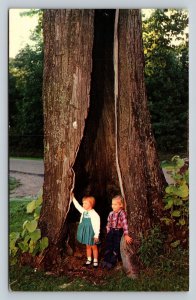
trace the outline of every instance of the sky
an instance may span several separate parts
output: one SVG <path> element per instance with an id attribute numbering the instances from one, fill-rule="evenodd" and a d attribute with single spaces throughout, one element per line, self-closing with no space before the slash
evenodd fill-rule
<path id="1" fill-rule="evenodd" d="M 31 30 L 32 32 L 37 24 L 37 15 L 31 16 L 33 17 L 25 16 L 20 16 L 21 11 L 22 12 L 29 11 L 29 9 L 10 9 L 9 12 L 9 57 L 14 58 L 21 48 L 24 48 L 26 44 L 28 44 L 32 45 L 34 43 L 30 40 Z M 145 11 L 146 16 L 147 16 L 151 13 L 151 9 L 145 9 L 143 12 Z"/>
<path id="2" fill-rule="evenodd" d="M 29 9 L 10 9 L 9 12 L 9 57 L 10 57 L 14 58 L 20 49 L 24 47 L 27 43 L 29 44 L 33 44 L 33 42 L 29 40 L 31 33 L 31 32 L 35 27 L 37 24 L 37 16 L 35 15 L 31 17 L 27 16 L 20 16 L 20 13 L 25 11 L 29 11 Z"/>
<path id="3" fill-rule="evenodd" d="M 21 48 L 23 48 L 26 44 L 30 44 L 34 43 L 30 40 L 31 30 L 32 32 L 37 24 L 37 15 L 31 16 L 33 17 L 25 16 L 20 16 L 21 11 L 22 12 L 29 11 L 29 9 L 10 9 L 9 12 L 9 56 L 10 58 L 14 58 Z M 148 15 L 148 10 L 146 10 L 146 14 Z"/>

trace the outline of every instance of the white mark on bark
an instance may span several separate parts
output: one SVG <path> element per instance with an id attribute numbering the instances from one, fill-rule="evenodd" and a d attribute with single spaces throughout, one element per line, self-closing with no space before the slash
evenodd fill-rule
<path id="1" fill-rule="evenodd" d="M 114 88 L 115 108 L 115 136 L 116 146 L 115 144 L 116 150 L 115 152 L 116 156 L 116 162 L 118 178 L 121 192 L 121 193 L 124 199 L 125 197 L 123 185 L 121 172 L 119 163 L 118 152 L 118 113 L 117 109 L 118 95 L 118 27 L 119 13 L 119 9 L 116 9 L 115 17 L 114 32 L 114 52 L 113 56 L 114 62 Z"/>
<path id="2" fill-rule="evenodd" d="M 74 129 L 77 129 L 78 125 L 77 127 L 77 121 L 74 121 L 73 124 L 72 124 Z"/>

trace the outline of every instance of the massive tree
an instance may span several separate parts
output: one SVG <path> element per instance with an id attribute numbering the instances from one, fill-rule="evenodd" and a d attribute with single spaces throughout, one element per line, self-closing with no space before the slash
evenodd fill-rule
<path id="1" fill-rule="evenodd" d="M 64 240 L 68 224 L 74 217 L 74 212 L 70 207 L 70 193 L 73 189 L 78 200 L 85 194 L 93 194 L 96 198 L 96 209 L 100 214 L 103 227 L 110 207 L 111 198 L 117 193 L 124 195 L 128 216 L 130 233 L 137 237 L 139 233 L 143 233 L 159 220 L 161 213 L 164 178 L 160 168 L 156 150 L 156 146 L 151 127 L 144 81 L 144 64 L 141 29 L 141 16 L 139 10 L 44 10 L 44 76 L 43 91 L 44 113 L 44 163 L 45 169 L 43 203 L 39 224 L 43 234 L 49 238 L 50 246 L 48 252 L 53 259 L 58 254 Z"/>

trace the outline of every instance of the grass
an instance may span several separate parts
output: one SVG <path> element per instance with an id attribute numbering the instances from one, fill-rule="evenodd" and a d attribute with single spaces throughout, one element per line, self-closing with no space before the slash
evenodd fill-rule
<path id="1" fill-rule="evenodd" d="M 184 269 L 177 272 L 173 270 L 169 272 L 163 269 L 159 269 L 154 266 L 154 271 L 150 269 L 142 271 L 138 279 L 134 280 L 129 278 L 121 271 L 116 272 L 113 276 L 108 274 L 100 284 L 95 282 L 93 283 L 85 279 L 76 277 L 62 276 L 47 275 L 45 272 L 34 272 L 34 270 L 28 267 L 20 267 L 15 265 L 10 268 L 10 289 L 13 291 L 188 291 L 188 284 L 187 273 Z"/>
<path id="2" fill-rule="evenodd" d="M 149 267 L 142 270 L 138 279 L 133 280 L 129 278 L 120 270 L 112 273 L 108 272 L 108 275 L 99 282 L 93 282 L 81 277 L 62 276 L 48 275 L 44 272 L 38 271 L 36 272 L 31 268 L 27 266 L 21 266 L 17 265 L 11 266 L 9 271 L 10 287 L 11 291 L 187 291 L 189 283 L 188 270 L 188 252 L 177 249 L 173 249 L 171 253 L 164 256 L 155 256 L 153 262 Z M 15 231 L 21 231 L 23 222 L 31 216 L 26 214 L 26 206 L 30 200 L 25 198 L 10 200 L 10 232 Z"/>
<path id="3" fill-rule="evenodd" d="M 9 176 L 9 185 L 10 191 L 12 191 L 16 188 L 21 185 L 19 180 L 17 180 L 13 177 Z"/>
<path id="4" fill-rule="evenodd" d="M 28 220 L 32 219 L 32 216 L 28 215 L 26 212 L 26 208 L 27 204 L 32 200 L 25 198 L 18 199 L 20 198 L 15 198 L 17 199 L 12 199 L 12 201 L 10 201 L 9 208 L 9 231 L 12 232 L 18 232 L 22 231 L 22 226 L 25 220 L 30 219 Z"/>

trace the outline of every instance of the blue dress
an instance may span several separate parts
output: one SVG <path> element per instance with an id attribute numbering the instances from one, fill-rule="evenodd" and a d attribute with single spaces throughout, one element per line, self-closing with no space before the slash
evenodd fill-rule
<path id="1" fill-rule="evenodd" d="M 94 231 L 92 225 L 90 216 L 88 212 L 89 211 L 84 211 L 83 214 L 82 221 L 83 222 L 79 223 L 77 233 L 77 239 L 80 243 L 88 245 L 94 245 Z"/>

